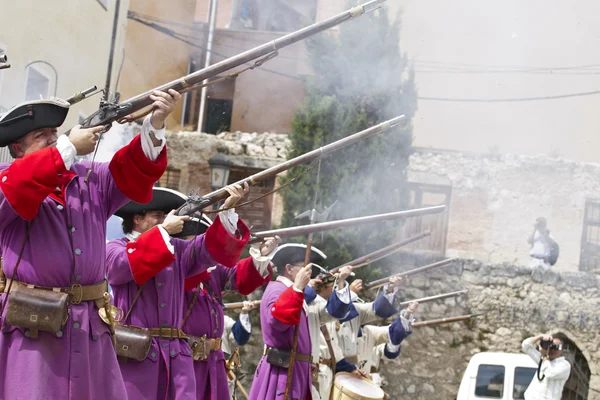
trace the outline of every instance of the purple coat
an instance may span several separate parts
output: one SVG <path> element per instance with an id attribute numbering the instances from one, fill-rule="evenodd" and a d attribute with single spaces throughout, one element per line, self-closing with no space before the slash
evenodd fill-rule
<path id="1" fill-rule="evenodd" d="M 260 309 L 261 325 L 264 343 L 271 347 L 291 350 L 294 336 L 294 326 L 283 322 L 273 316 L 273 308 L 280 297 L 288 288 L 285 284 L 279 281 L 273 281 L 267 286 L 262 299 Z M 253 379 L 253 383 L 249 397 L 250 400 L 277 400 L 282 399 L 285 391 L 288 370 L 269 364 L 264 355 L 259 362 Z M 296 362 L 294 366 L 290 395 L 290 399 L 297 400 L 311 399 L 311 365 L 304 362 Z M 297 353 L 311 354 L 311 345 L 308 322 L 305 308 L 302 307 L 300 318 L 300 327 L 297 348 Z"/>
<path id="2" fill-rule="evenodd" d="M 184 281 L 186 277 L 198 274 L 216 264 L 206 248 L 203 234 L 189 241 L 171 238 L 171 242 L 175 250 L 175 261 L 159 272 L 145 283 L 140 296 L 133 308 L 126 324 L 150 328 L 165 326 L 180 328 L 184 313 Z M 185 340 L 153 338 L 148 357 L 142 361 L 128 359 L 119 361 L 129 400 L 144 399 L 196 399 L 196 391 L 191 348 Z M 134 278 L 126 250 L 127 238 L 110 241 L 107 245 L 108 278 L 112 288 L 116 306 L 120 307 L 126 315 L 139 287 Z"/>
<path id="3" fill-rule="evenodd" d="M 107 325 L 103 323 L 92 301 L 70 306 L 69 316 L 63 331 L 57 335 L 40 331 L 37 339 L 27 337 L 21 328 L 3 325 L 0 343 L 0 398 L 5 399 L 118 399 L 126 398 L 126 393 Z M 70 170 L 76 173 L 66 188 L 66 207 L 49 197 L 44 199 L 31 226 L 30 236 L 18 268 L 16 280 L 47 287 L 67 287 L 73 284 L 89 285 L 101 282 L 105 277 L 105 235 L 107 219 L 129 200 L 118 190 L 107 163 L 96 163 L 88 184 L 84 182 L 90 162 L 75 163 Z M 28 223 L 17 214 L 6 198 L 4 192 L 0 193 L 0 243 L 5 274 L 10 278 L 25 237 Z M 9 169 L 5 176 L 10 180 L 18 170 Z M 5 170 L 8 166 L 3 164 L 0 169 Z"/>
<path id="4" fill-rule="evenodd" d="M 198 282 L 193 278 L 188 280 L 186 287 L 191 285 L 193 289 L 186 292 L 184 314 L 186 313 L 196 293 L 198 293 L 197 299 L 183 329 L 188 334 L 200 337 L 205 335 L 209 338 L 221 338 L 224 330 L 224 315 L 222 305 L 222 291 L 227 290 L 238 291 L 246 295 L 270 281 L 272 273 L 264 278 L 259 275 L 255 268 L 251 257 L 241 260 L 234 268 L 228 268 L 222 265 L 217 265 L 216 269 L 211 272 L 208 281 L 203 281 L 204 290 L 197 290 Z M 225 366 L 226 361 L 222 349 L 211 353 L 207 361 L 194 361 L 194 368 L 198 399 L 214 400 L 229 399 L 229 389 Z"/>

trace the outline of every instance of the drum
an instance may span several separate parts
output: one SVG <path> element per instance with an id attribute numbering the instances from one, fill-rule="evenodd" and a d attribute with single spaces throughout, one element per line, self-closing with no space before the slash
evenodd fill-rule
<path id="1" fill-rule="evenodd" d="M 366 378 L 358 377 L 350 373 L 340 372 L 335 377 L 333 390 L 330 397 L 330 400 L 384 400 L 385 395 L 382 389 L 378 387 L 372 382 Z"/>

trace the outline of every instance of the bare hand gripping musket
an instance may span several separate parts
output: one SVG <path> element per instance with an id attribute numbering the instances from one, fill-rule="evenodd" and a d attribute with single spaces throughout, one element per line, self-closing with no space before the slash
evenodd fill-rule
<path id="1" fill-rule="evenodd" d="M 238 184 L 248 183 L 250 185 L 254 185 L 291 168 L 307 162 L 312 161 L 367 138 L 388 130 L 399 124 L 404 117 L 404 114 L 354 134 L 346 137 L 317 149 L 309 152 L 257 173 L 235 183 Z M 195 196 L 191 196 L 185 204 L 177 210 L 177 215 L 192 215 L 196 212 L 208 207 L 230 196 L 224 187 L 201 197 Z"/>
<path id="2" fill-rule="evenodd" d="M 100 104 L 100 109 L 85 120 L 81 125 L 86 128 L 110 124 L 149 106 L 154 102 L 149 97 L 155 90 L 166 91 L 172 89 L 182 93 L 199 88 L 199 84 L 224 72 L 245 64 L 266 55 L 275 54 L 281 49 L 371 11 L 377 9 L 385 0 L 374 0 L 353 8 L 326 20 L 309 26 L 234 56 L 161 86 L 120 103 L 113 103 L 103 100 Z"/>
<path id="3" fill-rule="evenodd" d="M 430 264 L 420 267 L 404 272 L 392 275 L 392 276 L 373 281 L 373 282 L 363 285 L 364 289 L 371 289 L 380 287 L 385 285 L 389 283 L 391 278 L 396 277 L 401 277 L 403 278 L 418 274 L 430 270 L 436 269 L 450 264 L 456 260 L 456 258 L 451 258 L 434 263 Z"/>

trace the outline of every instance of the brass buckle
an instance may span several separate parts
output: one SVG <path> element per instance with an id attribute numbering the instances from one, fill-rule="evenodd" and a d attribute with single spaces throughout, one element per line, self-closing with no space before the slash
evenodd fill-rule
<path id="1" fill-rule="evenodd" d="M 207 340 L 207 336 L 206 334 L 200 337 L 200 341 L 194 341 L 191 347 L 194 355 L 194 360 L 199 361 L 205 361 L 208 359 L 210 352 L 210 340 Z"/>
<path id="2" fill-rule="evenodd" d="M 81 284 L 73 284 L 71 287 L 70 293 L 71 297 L 71 303 L 74 304 L 79 304 L 82 302 L 83 296 L 83 289 Z M 78 295 L 77 297 L 76 295 L 76 291 Z"/>

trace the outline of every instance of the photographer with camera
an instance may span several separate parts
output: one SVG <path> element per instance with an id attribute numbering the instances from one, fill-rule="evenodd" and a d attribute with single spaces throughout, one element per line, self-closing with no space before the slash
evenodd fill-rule
<path id="1" fill-rule="evenodd" d="M 534 377 L 524 395 L 525 400 L 560 400 L 562 395 L 563 388 L 570 374 L 571 369 L 571 365 L 562 355 L 563 341 L 559 338 L 554 338 L 551 336 L 540 335 L 523 340 L 522 350 L 532 358 L 538 365 L 537 373 Z"/>

